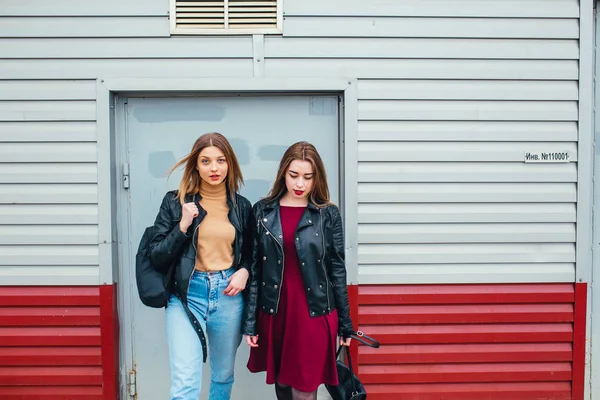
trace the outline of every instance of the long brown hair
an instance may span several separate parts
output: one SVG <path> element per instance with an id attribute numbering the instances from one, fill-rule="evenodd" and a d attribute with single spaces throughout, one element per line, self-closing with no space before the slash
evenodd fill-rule
<path id="1" fill-rule="evenodd" d="M 289 147 L 284 154 L 280 162 L 275 181 L 271 190 L 265 200 L 268 202 L 281 198 L 287 191 L 285 181 L 285 177 L 290 165 L 294 160 L 309 161 L 312 166 L 314 175 L 313 176 L 314 181 L 312 190 L 309 194 L 309 201 L 320 208 L 331 204 L 325 168 L 322 159 L 313 144 L 303 141 L 294 144 Z"/>
<path id="2" fill-rule="evenodd" d="M 200 192 L 200 186 L 202 181 L 197 166 L 199 154 L 206 148 L 212 146 L 216 147 L 222 151 L 226 159 L 228 170 L 225 180 L 225 184 L 232 201 L 235 201 L 235 193 L 239 191 L 244 182 L 242 173 L 236 156 L 230 143 L 222 134 L 215 132 L 211 132 L 200 136 L 195 142 L 190 153 L 183 158 L 172 167 L 168 173 L 169 175 L 175 170 L 181 166 L 185 166 L 183 176 L 179 186 L 178 194 L 181 204 L 184 204 L 186 195 L 190 194 L 194 195 Z"/>

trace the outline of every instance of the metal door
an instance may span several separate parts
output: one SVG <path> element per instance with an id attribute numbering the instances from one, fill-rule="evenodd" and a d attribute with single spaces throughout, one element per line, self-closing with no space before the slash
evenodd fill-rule
<path id="1" fill-rule="evenodd" d="M 336 96 L 232 96 L 228 97 L 131 98 L 119 100 L 123 120 L 120 124 L 125 133 L 116 135 L 122 139 L 118 142 L 124 185 L 122 189 L 120 242 L 121 248 L 121 289 L 128 300 L 120 311 L 121 319 L 126 325 L 122 346 L 132 346 L 122 351 L 128 370 L 135 370 L 135 388 L 131 388 L 141 400 L 168 400 L 169 372 L 165 326 L 164 309 L 151 309 L 142 305 L 137 295 L 134 272 L 134 259 L 139 239 L 144 228 L 153 223 L 164 193 L 168 190 L 176 188 L 181 177 L 181 171 L 176 172 L 167 180 L 166 171 L 188 152 L 196 138 L 204 133 L 215 131 L 222 133 L 230 140 L 241 165 L 246 183 L 241 193 L 253 203 L 267 194 L 275 176 L 280 158 L 289 145 L 300 140 L 306 140 L 315 144 L 326 164 L 333 201 L 337 203 L 339 190 L 339 141 L 338 100 Z M 241 400 L 262 400 L 274 398 L 272 387 L 265 385 L 265 374 L 250 374 L 245 367 L 249 352 L 248 347 L 243 341 L 238 352 L 233 398 Z M 206 398 L 209 381 L 209 370 L 204 366 L 202 398 Z"/>

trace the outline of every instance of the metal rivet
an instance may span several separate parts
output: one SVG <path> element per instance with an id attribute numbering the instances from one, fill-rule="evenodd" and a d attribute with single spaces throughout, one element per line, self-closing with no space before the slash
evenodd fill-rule
<path id="1" fill-rule="evenodd" d="M 281 264 L 281 260 L 278 260 L 278 264 Z"/>
<path id="2" fill-rule="evenodd" d="M 271 233 L 267 231 L 266 234 L 267 235 L 269 235 Z"/>
<path id="3" fill-rule="evenodd" d="M 305 264 L 306 263 L 302 262 L 302 266 L 305 266 Z"/>
<path id="4" fill-rule="evenodd" d="M 297 237 L 296 240 L 297 241 L 300 239 Z"/>
<path id="5" fill-rule="evenodd" d="M 278 287 L 278 285 L 275 284 L 274 287 L 276 290 Z"/>
<path id="6" fill-rule="evenodd" d="M 322 261 L 320 260 L 320 259 L 316 261 L 318 262 Z"/>
<path id="7" fill-rule="evenodd" d="M 279 235 L 279 238 L 282 238 L 282 235 Z"/>
<path id="8" fill-rule="evenodd" d="M 263 260 L 266 261 L 267 257 L 266 259 L 266 256 L 263 256 Z"/>
<path id="9" fill-rule="evenodd" d="M 262 285 L 265 286 L 267 284 L 264 282 L 262 282 Z"/>
<path id="10" fill-rule="evenodd" d="M 320 283 L 319 287 L 322 288 L 322 285 Z"/>
<path id="11" fill-rule="evenodd" d="M 310 286 L 309 288 L 307 288 L 308 291 L 312 291 L 311 290 Z"/>
<path id="12" fill-rule="evenodd" d="M 270 309 L 270 312 L 273 313 L 275 311 L 272 309 Z"/>
<path id="13" fill-rule="evenodd" d="M 308 222 L 311 223 L 313 222 L 309 219 Z"/>
<path id="14" fill-rule="evenodd" d="M 266 222 L 268 221 L 267 218 L 264 218 L 263 221 Z"/>
<path id="15" fill-rule="evenodd" d="M 314 235 L 318 236 L 320 234 L 317 233 Z"/>
<path id="16" fill-rule="evenodd" d="M 313 315 L 316 313 L 314 311 L 310 313 Z"/>

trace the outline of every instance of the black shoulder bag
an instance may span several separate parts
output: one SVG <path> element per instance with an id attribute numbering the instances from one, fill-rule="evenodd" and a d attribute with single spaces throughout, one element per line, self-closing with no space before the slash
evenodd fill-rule
<path id="1" fill-rule="evenodd" d="M 355 374 L 353 368 L 350 352 L 346 346 L 340 346 L 336 354 L 337 359 L 344 348 L 348 362 L 347 366 L 343 361 L 338 359 L 336 363 L 337 372 L 339 384 L 337 386 L 325 384 L 326 389 L 333 400 L 363 400 L 367 399 L 367 394 L 363 385 Z M 378 341 L 366 335 L 360 331 L 350 335 L 350 338 L 373 348 L 378 348 L 380 345 Z"/>

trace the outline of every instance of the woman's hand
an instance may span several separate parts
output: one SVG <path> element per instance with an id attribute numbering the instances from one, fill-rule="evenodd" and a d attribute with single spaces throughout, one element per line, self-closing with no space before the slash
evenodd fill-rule
<path id="1" fill-rule="evenodd" d="M 251 347 L 258 347 L 257 340 L 258 342 L 258 335 L 252 336 L 244 335 L 246 340 L 246 343 Z"/>
<path id="2" fill-rule="evenodd" d="M 194 218 L 198 216 L 199 212 L 198 208 L 194 202 L 189 202 L 191 203 L 186 203 L 182 205 L 182 216 L 181 220 L 179 224 L 180 230 L 184 233 L 186 233 L 189 227 L 192 223 Z"/>
<path id="3" fill-rule="evenodd" d="M 340 346 L 350 346 L 351 340 L 353 339 L 349 338 L 346 338 L 344 341 L 344 338 L 340 337 L 340 341 L 339 342 Z"/>
<path id="4" fill-rule="evenodd" d="M 233 274 L 229 279 L 229 286 L 225 289 L 223 293 L 228 296 L 234 296 L 241 292 L 241 291 L 245 289 L 246 285 L 249 275 L 248 271 L 244 268 L 241 268 Z"/>

